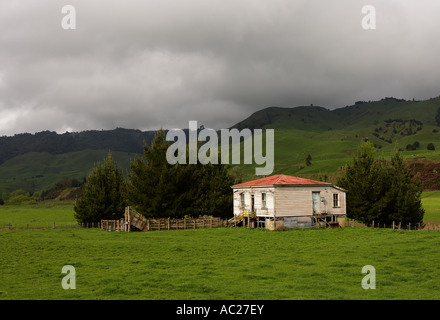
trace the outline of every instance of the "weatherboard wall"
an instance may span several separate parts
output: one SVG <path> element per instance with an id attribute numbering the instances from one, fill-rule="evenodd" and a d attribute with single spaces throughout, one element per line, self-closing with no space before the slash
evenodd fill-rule
<path id="1" fill-rule="evenodd" d="M 345 214 L 345 192 L 331 186 L 312 186 L 308 187 L 277 187 L 275 190 L 275 217 L 309 216 L 313 216 L 313 192 L 319 192 L 320 201 L 319 212 L 320 214 L 324 213 L 328 214 L 341 215 Z M 339 202 L 337 207 L 333 207 L 333 195 L 337 193 Z"/>
<path id="2" fill-rule="evenodd" d="M 246 188 L 235 189 L 233 198 L 234 210 L 234 215 L 238 215 L 252 211 L 252 195 L 254 199 L 254 210 L 257 216 L 265 217 L 273 217 L 274 211 L 274 188 L 257 187 L 259 188 L 246 187 Z M 266 206 L 263 205 L 262 196 L 264 192 L 266 195 Z M 244 206 L 242 206 L 241 199 L 241 194 L 244 194 Z"/>

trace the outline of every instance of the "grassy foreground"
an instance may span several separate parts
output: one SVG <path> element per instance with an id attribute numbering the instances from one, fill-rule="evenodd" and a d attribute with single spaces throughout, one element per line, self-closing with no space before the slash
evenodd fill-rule
<path id="1" fill-rule="evenodd" d="M 440 299 L 440 231 L 406 231 L 360 228 L 271 231 L 256 229 L 230 228 L 127 233 L 119 232 L 107 232 L 95 229 L 0 230 L 0 299 L 162 299 L 166 300 L 181 299 L 349 299 Z M 64 276 L 61 272 L 64 265 L 73 265 L 76 270 L 76 290 L 64 290 L 61 285 Z M 363 290 L 361 283 L 364 276 L 361 268 L 366 265 L 373 265 L 376 271 L 376 290 Z"/>
<path id="2" fill-rule="evenodd" d="M 66 299 L 247 299 L 440 299 L 440 231 L 406 231 L 360 228 L 271 231 L 254 229 L 232 228 L 145 232 L 133 233 L 109 232 L 93 229 L 50 229 L 44 230 L 0 230 L 0 299 L 45 299 L 49 300 Z M 0 225 L 11 223 L 18 226 L 29 226 L 75 225 L 72 204 L 54 202 L 35 205 L 0 206 Z M 423 193 L 423 204 L 426 210 L 425 221 L 440 221 L 440 191 Z M 61 272 L 64 265 L 74 265 L 76 272 L 76 290 L 64 290 L 60 284 L 64 276 Z M 360 284 L 364 276 L 361 268 L 370 264 L 376 268 L 376 290 L 364 290 Z"/>

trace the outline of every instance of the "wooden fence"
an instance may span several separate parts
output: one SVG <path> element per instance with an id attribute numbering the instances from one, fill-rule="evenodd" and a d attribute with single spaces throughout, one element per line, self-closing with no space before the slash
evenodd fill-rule
<path id="1" fill-rule="evenodd" d="M 227 220 L 223 220 L 219 218 L 192 218 L 172 219 L 168 218 L 154 219 L 146 219 L 143 228 L 141 229 L 131 227 L 129 230 L 128 225 L 123 219 L 119 220 L 101 220 L 101 229 L 109 231 L 132 231 L 137 230 L 144 231 L 167 230 L 199 229 L 202 228 L 212 228 L 223 227 L 227 225 Z"/>
<path id="2" fill-rule="evenodd" d="M 419 223 L 415 224 L 407 223 L 403 223 L 392 221 L 391 223 L 387 224 L 378 222 L 373 220 L 370 224 L 366 224 L 367 227 L 374 228 L 386 228 L 396 230 L 421 230 L 425 229 L 425 227 L 426 223 Z"/>
<path id="3" fill-rule="evenodd" d="M 119 219 L 121 220 L 101 220 L 100 226 L 101 224 L 101 229 L 109 231 L 125 231 L 124 228 L 124 219 Z"/>
<path id="4" fill-rule="evenodd" d="M 163 218 L 150 218 L 148 219 L 128 206 L 125 210 L 125 215 L 124 219 L 116 220 L 101 220 L 101 229 L 111 231 L 132 231 L 137 230 L 144 231 L 167 230 L 199 229 L 202 228 L 214 228 L 227 226 L 227 221 L 217 217 L 205 218 L 183 218 L 179 219 Z"/>
<path id="5" fill-rule="evenodd" d="M 91 228 L 101 228 L 101 222 L 92 222 L 76 224 L 61 224 L 53 222 L 55 223 L 45 225 L 32 223 L 22 224 L 12 224 L 12 223 L 0 225 L 0 230 L 34 230 L 55 229 L 68 229 Z"/>
<path id="6" fill-rule="evenodd" d="M 426 222 L 425 224 L 424 222 L 423 230 L 440 230 L 440 222 Z"/>
<path id="7" fill-rule="evenodd" d="M 227 225 L 227 220 L 221 220 L 223 219 L 212 217 L 214 218 L 194 218 L 172 219 L 147 219 L 146 224 L 143 231 L 164 230 L 194 229 L 223 227 Z"/>

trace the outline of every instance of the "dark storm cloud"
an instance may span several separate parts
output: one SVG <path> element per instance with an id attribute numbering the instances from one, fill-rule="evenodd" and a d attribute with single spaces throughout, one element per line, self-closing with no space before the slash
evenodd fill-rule
<path id="1" fill-rule="evenodd" d="M 68 3 L 45 0 L 35 1 L 15 0 L 1 2 L 0 8 L 0 134 L 54 130 L 61 132 L 68 130 L 127 128 L 152 129 L 162 127 L 186 127 L 190 119 L 214 128 L 229 127 L 254 112 L 268 106 L 322 105 L 329 108 L 342 107 L 358 100 L 372 100 L 390 96 L 408 99 L 423 99 L 439 95 L 439 44 L 437 40 L 439 24 L 436 14 L 440 8 L 438 1 L 368 1 L 346 0 L 324 1 L 264 0 L 108 1 L 74 1 L 77 18 L 77 30 L 62 30 L 61 25 L 61 7 Z M 375 6 L 377 13 L 377 29 L 366 31 L 361 28 L 361 8 L 367 4 Z"/>

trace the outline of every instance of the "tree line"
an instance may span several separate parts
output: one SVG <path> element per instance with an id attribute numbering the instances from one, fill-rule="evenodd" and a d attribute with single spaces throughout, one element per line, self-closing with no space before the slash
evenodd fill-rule
<path id="1" fill-rule="evenodd" d="M 169 164 L 166 158 L 166 152 L 169 146 L 164 131 L 160 130 L 156 133 L 150 148 L 145 142 L 143 148 L 143 156 L 137 156 L 131 163 L 130 170 L 125 176 L 114 161 L 110 152 L 104 161 L 95 165 L 88 177 L 85 186 L 83 197 L 77 201 L 74 207 L 75 217 L 79 222 L 92 222 L 96 221 L 118 219 L 124 217 L 124 208 L 129 205 L 146 217 L 163 217 L 182 218 L 186 216 L 213 216 L 225 218 L 232 216 L 232 190 L 230 186 L 238 182 L 228 171 L 227 165 L 219 164 Z"/>
<path id="2" fill-rule="evenodd" d="M 423 189 L 419 180 L 416 179 L 413 173 L 404 162 L 397 148 L 389 161 L 382 158 L 376 159 L 374 146 L 368 141 L 362 144 L 358 150 L 352 162 L 346 165 L 343 175 L 338 180 L 338 185 L 347 191 L 347 217 L 351 218 L 363 223 L 370 224 L 374 221 L 380 223 L 390 224 L 394 221 L 404 224 L 415 224 L 423 222 L 424 211 L 421 201 L 421 196 Z"/>
<path id="3" fill-rule="evenodd" d="M 165 132 L 161 130 L 156 133 L 150 148 L 144 142 L 143 155 L 137 156 L 131 163 L 129 172 L 125 176 L 113 160 L 110 151 L 104 162 L 96 165 L 87 178 L 82 198 L 77 201 L 74 207 L 75 217 L 79 222 L 90 222 L 123 218 L 125 206 L 130 206 L 147 217 L 169 217 L 174 218 L 206 216 L 213 216 L 225 218 L 231 217 L 233 213 L 232 192 L 230 186 L 240 182 L 228 172 L 228 165 L 216 164 L 169 164 L 165 157 L 169 144 L 165 138 Z M 422 188 L 420 182 L 404 162 L 397 148 L 390 160 L 382 158 L 376 159 L 374 146 L 368 141 L 361 144 L 351 163 L 347 164 L 337 182 L 338 186 L 346 190 L 347 194 L 346 201 L 347 217 L 369 225 L 372 221 L 388 224 L 395 222 L 416 224 L 423 221 L 424 211 L 421 202 Z"/>

